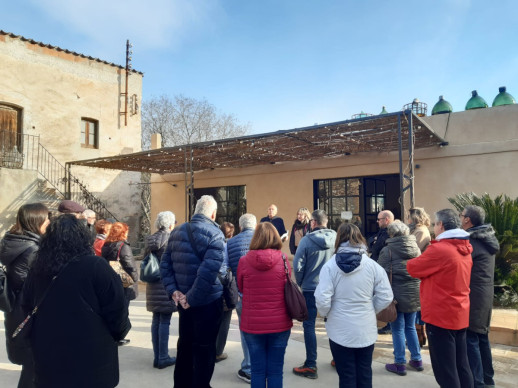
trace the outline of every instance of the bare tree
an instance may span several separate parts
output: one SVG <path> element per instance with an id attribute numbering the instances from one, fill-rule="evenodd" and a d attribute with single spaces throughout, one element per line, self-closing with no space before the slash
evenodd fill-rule
<path id="1" fill-rule="evenodd" d="M 149 149 L 151 134 L 158 133 L 162 136 L 162 147 L 172 146 L 240 136 L 244 135 L 249 131 L 250 123 L 242 124 L 238 122 L 234 115 L 219 113 L 214 105 L 205 100 L 199 100 L 181 95 L 175 95 L 172 101 L 166 94 L 143 102 L 142 107 L 142 149 Z"/>

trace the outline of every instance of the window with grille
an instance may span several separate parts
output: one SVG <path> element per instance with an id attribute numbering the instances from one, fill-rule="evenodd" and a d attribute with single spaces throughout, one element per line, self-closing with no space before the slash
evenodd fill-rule
<path id="1" fill-rule="evenodd" d="M 81 146 L 88 148 L 98 148 L 98 121 L 91 119 L 85 118 L 81 118 Z"/>
<path id="2" fill-rule="evenodd" d="M 221 225 L 224 222 L 231 222 L 235 227 L 235 234 L 237 234 L 239 230 L 239 220 L 240 216 L 246 213 L 246 186 L 230 186 L 207 188 L 194 188 L 194 195 L 197 200 L 203 195 L 212 195 L 216 201 L 218 205 L 216 218 L 216 222 Z"/>

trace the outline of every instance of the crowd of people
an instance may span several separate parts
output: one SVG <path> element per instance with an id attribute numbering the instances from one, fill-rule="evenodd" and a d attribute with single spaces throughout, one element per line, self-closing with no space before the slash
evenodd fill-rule
<path id="1" fill-rule="evenodd" d="M 469 205 L 459 214 L 448 208 L 435 213 L 432 238 L 429 228 L 432 222 L 423 208 L 411 208 L 406 223 L 395 219 L 392 211 L 382 210 L 376 219 L 380 230 L 367 242 L 356 222 L 343 222 L 336 231 L 329 228 L 326 212 L 300 207 L 290 232 L 273 204 L 268 205 L 267 216 L 259 221 L 250 213 L 240 216 L 238 232 L 232 223 L 216 224 L 217 202 L 207 194 L 198 200 L 191 220 L 178 226 L 172 211 L 159 212 L 155 224 L 156 232 L 147 237 L 144 255 L 155 255 L 159 264 L 160 280 L 146 283 L 146 309 L 152 313 L 151 336 L 154 369 L 175 366 L 173 380 L 176 387 L 209 387 L 216 363 L 228 358 L 224 351 L 233 309 L 237 311 L 243 357 L 236 376 L 254 387 L 282 388 L 284 359 L 293 324 L 285 302 L 286 273 L 297 282 L 306 303 L 309 318 L 303 321 L 305 359 L 291 371 L 297 376 L 318 379 L 316 325 L 317 314 L 323 317 L 340 387 L 372 387 L 372 357 L 378 334 L 392 334 L 394 361 L 385 365 L 386 371 L 405 377 L 408 368 L 418 372 L 424 370 L 420 347 L 428 343 L 435 380 L 442 388 L 494 387 L 491 347 L 488 338 L 491 317 L 495 255 L 499 247 L 493 228 L 486 222 L 483 208 Z M 44 204 L 24 204 L 18 211 L 16 223 L 0 241 L 0 262 L 5 265 L 13 308 L 5 313 L 6 347 L 10 361 L 23 366 L 18 387 L 116 387 L 119 381 L 118 346 L 127 344 L 130 327 L 128 304 L 138 296 L 138 270 L 128 242 L 129 225 L 112 219 L 96 220 L 95 213 L 67 199 L 60 204 L 58 215 L 51 216 Z M 178 338 L 175 357 L 170 355 L 169 342 L 172 313 L 179 313 Z M 396 301 L 397 317 L 379 330 L 376 315 Z M 293 265 L 281 248 L 288 239 Z M 236 289 L 236 302 L 231 302 L 232 283 Z M 411 353 L 407 364 L 406 347 Z"/>

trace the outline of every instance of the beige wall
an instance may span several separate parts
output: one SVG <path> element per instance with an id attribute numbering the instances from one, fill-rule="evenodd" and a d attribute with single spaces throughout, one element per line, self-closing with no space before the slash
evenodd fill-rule
<path id="1" fill-rule="evenodd" d="M 515 178 L 514 168 L 518 165 L 518 105 L 455 113 L 448 119 L 447 115 L 425 117 L 426 122 L 441 136 L 451 144 L 447 146 L 416 150 L 415 161 L 420 167 L 415 170 L 415 187 L 416 205 L 425 207 L 430 213 L 450 206 L 447 197 L 462 192 L 473 191 L 480 194 L 486 192 L 495 195 L 504 193 L 514 197 L 518 197 L 518 184 Z M 247 210 L 259 217 L 265 216 L 268 205 L 272 202 L 278 205 L 280 216 L 284 218 L 287 227 L 291 228 L 298 208 L 302 206 L 313 208 L 313 179 L 368 176 L 399 173 L 397 153 L 377 153 L 373 152 L 346 156 L 330 160 L 286 163 L 245 168 L 230 168 L 195 173 L 195 187 L 246 185 L 247 199 Z M 180 223 L 185 220 L 184 174 L 152 175 L 152 218 L 156 217 L 158 211 L 169 210 L 175 212 Z M 408 207 L 409 199 L 407 194 L 406 201 Z"/>
<path id="2" fill-rule="evenodd" d="M 118 113 L 124 109 L 124 99 L 119 94 L 125 90 L 125 79 L 124 70 L 111 65 L 55 49 L 41 46 L 16 38 L 0 34 L 0 103 L 12 104 L 22 108 L 22 133 L 32 135 L 39 135 L 41 144 L 46 148 L 63 164 L 69 161 L 95 158 L 140 151 L 141 143 L 141 123 L 140 110 L 134 115 L 128 114 L 128 125 L 124 126 L 124 117 Z M 137 228 L 140 211 L 138 187 L 129 185 L 130 182 L 140 182 L 140 174 L 74 167 L 72 172 L 87 184 L 89 190 L 106 202 L 107 208 L 120 219 L 129 223 L 132 230 Z M 82 148 L 80 142 L 80 126 L 82 116 L 99 121 L 99 149 Z M 131 73 L 129 77 L 129 96 L 135 94 L 140 105 L 142 93 L 142 74 Z"/>

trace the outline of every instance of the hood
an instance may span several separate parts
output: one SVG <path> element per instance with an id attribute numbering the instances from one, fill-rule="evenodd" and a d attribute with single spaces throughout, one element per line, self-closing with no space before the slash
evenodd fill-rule
<path id="1" fill-rule="evenodd" d="M 249 264 L 257 270 L 262 271 L 267 271 L 271 269 L 275 264 L 281 254 L 280 250 L 270 249 L 266 249 L 264 250 L 255 250 L 249 251 L 247 255 Z"/>
<path id="2" fill-rule="evenodd" d="M 164 246 L 165 242 L 166 244 L 170 233 L 169 233 L 165 230 L 162 229 L 149 236 L 147 236 L 146 240 L 146 244 L 149 250 L 152 251 L 157 251 Z"/>
<path id="3" fill-rule="evenodd" d="M 321 249 L 324 250 L 330 249 L 334 247 L 336 236 L 336 231 L 329 229 L 319 229 L 306 235 L 311 241 Z"/>
<path id="4" fill-rule="evenodd" d="M 488 252 L 492 255 L 499 251 L 500 248 L 499 243 L 494 230 L 490 224 L 486 224 L 474 227 L 467 230 L 470 236 L 470 239 L 477 240 L 485 246 Z"/>
<path id="5" fill-rule="evenodd" d="M 29 248 L 32 246 L 39 246 L 40 236 L 34 233 L 30 232 L 26 232 L 26 234 L 22 235 L 6 233 L 4 237 L 0 243 L 0 262 L 5 265 L 9 265 L 18 257 Z"/>
<path id="6" fill-rule="evenodd" d="M 341 270 L 346 273 L 350 273 L 360 266 L 362 256 L 366 251 L 366 246 L 355 247 L 351 246 L 348 241 L 341 244 L 335 256 L 336 263 Z"/>
<path id="7" fill-rule="evenodd" d="M 456 250 L 463 256 L 466 256 L 472 253 L 473 249 L 469 241 L 469 238 L 445 238 L 433 240 L 431 243 L 433 244 L 440 243 L 450 244 L 454 246 L 455 246 Z M 447 232 L 443 233 L 438 237 L 445 235 L 444 234 Z"/>
<path id="8" fill-rule="evenodd" d="M 439 241 L 445 239 L 462 239 L 466 240 L 469 239 L 469 233 L 459 228 L 448 230 L 435 237 L 438 242 Z"/>
<path id="9" fill-rule="evenodd" d="M 403 256 L 407 255 L 412 258 L 416 257 L 420 254 L 418 250 L 416 239 L 414 235 L 410 235 L 406 236 L 398 236 L 386 239 L 386 246 L 389 246 L 393 252 L 399 252 Z"/>

